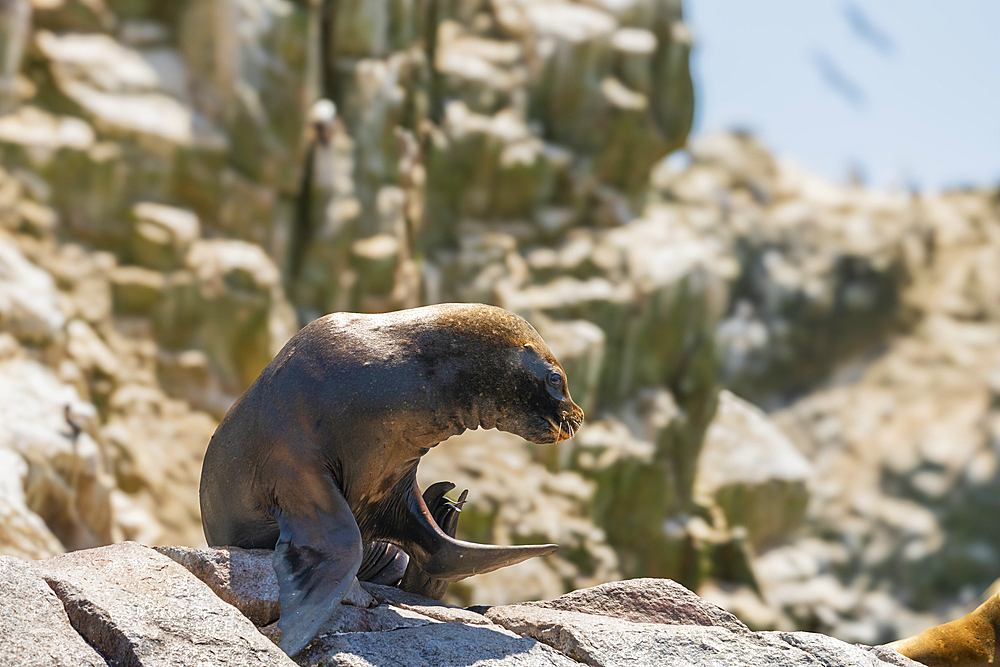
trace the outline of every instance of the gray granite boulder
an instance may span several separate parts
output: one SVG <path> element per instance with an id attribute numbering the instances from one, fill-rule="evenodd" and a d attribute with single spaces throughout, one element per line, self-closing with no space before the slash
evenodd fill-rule
<path id="1" fill-rule="evenodd" d="M 724 389 L 720 394 L 717 412 L 704 437 L 695 480 L 695 493 L 710 499 L 724 511 L 728 526 L 744 526 L 752 544 L 759 551 L 791 534 L 803 522 L 809 497 L 807 483 L 812 473 L 812 466 L 783 432 L 758 408 Z"/>
<path id="2" fill-rule="evenodd" d="M 27 667 L 95 667 L 107 665 L 104 660 L 72 627 L 61 602 L 28 562 L 7 556 L 0 556 L 0 638 L 0 664 Z"/>
<path id="3" fill-rule="evenodd" d="M 153 550 L 130 541 L 97 549 L 70 553 L 36 562 L 34 567 L 61 599 L 75 629 L 110 662 L 117 665 L 193 665 L 276 666 L 293 664 L 281 651 L 258 632 L 251 622 L 231 606 L 225 603 L 180 565 Z"/>
<path id="4" fill-rule="evenodd" d="M 641 578 L 625 581 L 611 582 L 594 587 L 571 592 L 551 600 L 526 603 L 522 606 L 533 606 L 562 611 L 570 611 L 614 617 L 636 623 L 658 623 L 672 625 L 718 626 L 734 632 L 749 632 L 749 628 L 731 613 L 700 598 L 682 585 L 668 579 Z"/>
<path id="5" fill-rule="evenodd" d="M 275 622 L 280 614 L 277 579 L 273 567 L 273 551 L 266 549 L 243 549 L 232 547 L 197 549 L 186 547 L 167 546 L 154 548 L 160 553 L 167 556 L 183 566 L 211 588 L 221 599 L 237 608 L 257 626 L 263 626 Z M 344 599 L 344 604 L 359 607 L 375 607 L 377 600 L 358 585 L 350 589 Z"/>
<path id="6" fill-rule="evenodd" d="M 224 601 L 234 606 L 257 626 L 266 625 L 278 620 L 280 609 L 277 594 L 277 582 L 272 563 L 273 551 L 260 549 L 246 550 L 237 548 L 201 549 L 167 546 L 154 549 L 180 564 L 206 584 Z"/>
<path id="7" fill-rule="evenodd" d="M 341 606 L 294 662 L 276 647 L 281 633 L 273 622 L 257 630 L 250 619 L 259 624 L 277 617 L 276 586 L 268 550 L 161 548 L 154 550 L 129 541 L 106 547 L 75 552 L 31 563 L 0 556 L 0 629 L 7 640 L 0 649 L 2 664 L 55 665 L 268 665 L 333 666 L 405 665 L 550 666 L 735 665 L 914 666 L 913 662 L 886 647 L 863 647 L 814 633 L 752 632 L 732 615 L 671 580 L 633 579 L 576 591 L 551 600 L 503 606 L 460 608 L 389 587 L 367 584 L 355 587 L 351 605 Z"/>
<path id="8" fill-rule="evenodd" d="M 637 623 L 607 616 L 549 609 L 526 605 L 514 605 L 490 609 L 486 616 L 496 623 L 520 635 L 534 638 L 579 662 L 597 667 L 660 665 L 739 665 L 752 667 L 758 665 L 862 665 L 874 667 L 885 664 L 918 665 L 895 653 L 879 654 L 826 636 L 809 633 L 733 632 L 721 626 L 669 625 L 661 623 Z"/>
<path id="9" fill-rule="evenodd" d="M 495 626 L 476 626 L 459 623 L 438 623 L 419 627 L 404 628 L 384 633 L 368 633 L 364 632 L 337 634 L 321 638 L 299 656 L 298 661 L 300 665 L 315 667 L 323 666 L 364 667 L 371 665 L 406 665 L 410 667 L 437 667 L 441 665 L 476 665 L 480 667 L 576 667 L 577 662 L 545 644 Z"/>

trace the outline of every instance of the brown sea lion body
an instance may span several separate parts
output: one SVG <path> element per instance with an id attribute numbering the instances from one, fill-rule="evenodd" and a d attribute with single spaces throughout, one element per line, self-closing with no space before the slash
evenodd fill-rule
<path id="1" fill-rule="evenodd" d="M 1000 665 L 1000 655 L 998 651 L 998 630 L 1000 626 L 1000 593 L 992 597 L 972 612 L 956 620 L 931 628 L 912 637 L 889 644 L 889 647 L 906 656 L 929 667 L 984 667 L 988 665 Z"/>
<path id="2" fill-rule="evenodd" d="M 405 551 L 416 574 L 441 582 L 454 581 L 553 551 L 555 544 L 506 547 L 473 544 L 454 539 L 439 527 L 441 503 L 430 511 L 415 482 L 418 459 L 442 440 L 471 428 L 499 428 L 538 443 L 552 443 L 572 435 L 584 417 L 569 395 L 564 371 L 535 330 L 521 318 L 499 308 L 477 304 L 445 304 L 379 315 L 337 313 L 315 320 L 292 338 L 222 420 L 206 451 L 200 493 L 203 524 L 209 545 L 274 548 L 281 603 L 282 648 L 292 656 L 304 647 L 333 612 L 359 570 L 363 546 L 385 541 Z"/>

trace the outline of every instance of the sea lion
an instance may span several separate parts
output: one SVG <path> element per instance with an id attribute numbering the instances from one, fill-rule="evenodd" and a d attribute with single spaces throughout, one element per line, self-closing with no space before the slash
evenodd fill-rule
<path id="1" fill-rule="evenodd" d="M 998 650 L 998 631 L 1000 627 L 1000 593 L 990 598 L 975 610 L 956 620 L 931 628 L 912 637 L 894 642 L 888 646 L 903 655 L 930 667 L 976 667 L 1000 664 L 1000 654 Z"/>
<path id="2" fill-rule="evenodd" d="M 572 401 L 563 369 L 535 330 L 523 319 L 500 308 L 479 304 L 445 304 L 377 315 L 334 313 L 310 323 L 291 339 L 227 413 L 212 438 L 205 455 L 200 490 L 203 527 L 209 545 L 275 549 L 274 564 L 279 584 L 281 648 L 293 656 L 306 646 L 337 607 L 362 565 L 364 545 L 369 545 L 366 568 L 397 575 L 402 567 L 391 550 L 381 551 L 376 542 L 390 543 L 409 556 L 402 583 L 424 591 L 555 551 L 556 545 L 493 546 L 465 542 L 452 538 L 458 507 L 443 496 L 453 486 L 442 482 L 427 489 L 431 510 L 415 483 L 418 459 L 442 440 L 471 428 L 499 428 L 536 443 L 553 443 L 570 438 L 583 422 L 583 411 Z"/>

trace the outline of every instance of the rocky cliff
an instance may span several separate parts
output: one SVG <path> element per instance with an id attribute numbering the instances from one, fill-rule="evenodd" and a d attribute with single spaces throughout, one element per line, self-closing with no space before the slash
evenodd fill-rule
<path id="1" fill-rule="evenodd" d="M 566 367 L 574 396 L 589 414 L 581 434 L 559 447 L 535 448 L 500 432 L 473 432 L 442 444 L 421 463 L 421 484 L 449 479 L 471 492 L 458 530 L 466 538 L 492 543 L 559 542 L 559 555 L 462 582 L 451 589 L 452 603 L 491 606 L 545 598 L 627 576 L 670 577 L 739 613 L 756 630 L 812 629 L 873 645 L 957 615 L 1000 573 L 1000 537 L 991 521 L 1000 480 L 995 469 L 998 206 L 996 193 L 888 194 L 818 180 L 739 134 L 705 138 L 686 147 L 687 165 L 661 159 L 685 142 L 692 111 L 688 35 L 676 0 L 613 2 L 387 0 L 383 2 L 11 0 L 0 4 L 0 405 L 0 551 L 30 560 L 115 542 L 202 545 L 196 486 L 202 454 L 218 418 L 301 323 L 330 310 L 381 310 L 449 300 L 490 302 L 516 311 L 534 323 Z"/>
<path id="2" fill-rule="evenodd" d="M 10 305 L 4 316 L 12 455 L 12 510 L 26 527 L 12 531 L 7 552 L 35 557 L 129 538 L 151 543 L 201 543 L 195 491 L 200 457 L 215 422 L 302 321 L 338 309 L 379 310 L 444 300 L 486 300 L 529 315 L 560 348 L 584 406 L 598 412 L 643 397 L 633 410 L 658 444 L 580 467 L 563 452 L 533 454 L 514 441 L 511 465 L 528 467 L 540 493 L 537 505 L 500 507 L 514 491 L 483 483 L 462 530 L 503 541 L 556 532 L 574 555 L 543 567 L 538 582 L 551 592 L 608 579 L 619 570 L 602 525 L 617 525 L 619 489 L 640 474 L 648 503 L 623 536 L 640 559 L 631 570 L 653 574 L 697 567 L 676 540 L 658 537 L 662 517 L 690 504 L 692 462 L 715 403 L 708 332 L 724 300 L 701 249 L 670 275 L 654 277 L 634 241 L 643 229 L 622 227 L 640 211 L 651 164 L 684 142 L 690 120 L 689 39 L 674 0 L 603 6 L 580 3 L 297 3 L 221 1 L 178 3 L 169 9 L 144 3 L 8 2 L 2 19 L 10 35 L 7 113 L 0 118 Z M 578 267 L 544 266 L 544 253 L 575 230 L 586 231 L 575 251 Z M 586 230 L 601 231 L 604 264 L 592 264 Z M 617 447 L 622 426 L 611 424 L 589 448 Z M 684 375 L 698 380 L 677 399 L 661 384 Z M 660 343 L 658 332 L 673 322 L 683 325 Z M 609 346 L 629 347 L 627 356 L 605 355 Z M 490 468 L 489 457 L 462 456 Z M 656 349 L 655 365 L 639 351 Z M 700 295 L 720 295 L 708 308 Z"/>

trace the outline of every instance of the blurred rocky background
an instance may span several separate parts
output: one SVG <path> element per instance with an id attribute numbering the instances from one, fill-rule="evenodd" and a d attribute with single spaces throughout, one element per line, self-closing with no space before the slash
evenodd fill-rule
<path id="1" fill-rule="evenodd" d="M 809 629 L 868 644 L 892 640 L 959 615 L 1000 575 L 1000 197 L 996 190 L 897 195 L 830 183 L 774 158 L 749 135 L 727 133 L 687 143 L 694 105 L 688 60 L 692 44 L 678 0 L 177 0 L 0 0 L 0 552 L 28 559 L 129 539 L 152 545 L 203 545 L 196 493 L 202 455 L 219 418 L 300 325 L 335 310 L 381 311 L 443 301 L 482 301 L 511 309 L 535 324 L 567 369 L 574 397 L 589 417 L 578 436 L 555 447 L 538 447 L 501 432 L 471 432 L 438 446 L 421 463 L 421 484 L 447 479 L 471 491 L 458 531 L 467 539 L 497 543 L 559 542 L 560 553 L 453 585 L 448 594 L 456 602 L 499 604 L 541 598 L 623 577 L 671 577 L 734 612 L 755 629 Z M 663 158 L 684 146 L 689 165 Z"/>

